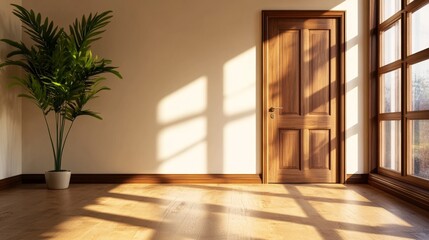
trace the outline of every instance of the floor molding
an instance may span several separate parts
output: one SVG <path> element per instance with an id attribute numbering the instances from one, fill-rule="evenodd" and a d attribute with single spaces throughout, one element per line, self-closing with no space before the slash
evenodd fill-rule
<path id="1" fill-rule="evenodd" d="M 422 208 L 429 210 L 429 191 L 422 189 L 406 183 L 401 182 L 397 180 L 377 174 L 369 174 L 368 183 L 373 186 L 387 192 L 400 198 L 406 201 L 414 204 Z"/>
<path id="2" fill-rule="evenodd" d="M 368 182 L 368 174 L 347 174 L 346 177 L 345 183 L 348 184 L 367 184 Z"/>
<path id="3" fill-rule="evenodd" d="M 22 175 L 18 175 L 10 177 L 0 180 L 0 190 L 12 187 L 21 183 L 22 179 Z"/>
<path id="4" fill-rule="evenodd" d="M 124 183 L 165 183 L 176 184 L 199 183 L 210 183 L 214 184 L 219 183 L 254 184 L 258 184 L 262 183 L 260 174 L 72 174 L 71 179 L 71 183 L 111 183 L 115 184 Z M 44 174 L 22 174 L 22 183 L 45 183 Z"/>

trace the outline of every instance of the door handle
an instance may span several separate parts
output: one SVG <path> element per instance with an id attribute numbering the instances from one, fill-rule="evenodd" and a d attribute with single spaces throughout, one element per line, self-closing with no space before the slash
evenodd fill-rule
<path id="1" fill-rule="evenodd" d="M 274 112 L 276 109 L 283 109 L 283 107 L 270 107 L 269 110 L 270 113 Z"/>

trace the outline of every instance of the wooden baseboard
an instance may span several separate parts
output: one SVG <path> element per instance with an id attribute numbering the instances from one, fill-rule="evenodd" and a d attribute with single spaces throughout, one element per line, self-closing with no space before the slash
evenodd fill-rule
<path id="1" fill-rule="evenodd" d="M 21 183 L 22 179 L 22 176 L 20 175 L 16 175 L 18 176 L 14 176 L 4 179 L 0 180 L 0 190 L 12 187 Z"/>
<path id="2" fill-rule="evenodd" d="M 373 186 L 398 197 L 406 201 L 414 204 L 429 211 L 429 191 L 425 190 L 403 182 L 384 176 L 377 174 L 369 174 L 368 183 Z"/>
<path id="3" fill-rule="evenodd" d="M 347 174 L 345 183 L 348 184 L 367 184 L 368 182 L 368 174 Z"/>
<path id="4" fill-rule="evenodd" d="M 71 183 L 111 183 L 115 184 L 124 183 L 167 183 L 171 184 L 214 183 L 225 183 L 248 184 L 257 184 L 262 183 L 260 174 L 72 174 L 71 179 Z M 45 183 L 44 174 L 22 174 L 22 183 Z"/>

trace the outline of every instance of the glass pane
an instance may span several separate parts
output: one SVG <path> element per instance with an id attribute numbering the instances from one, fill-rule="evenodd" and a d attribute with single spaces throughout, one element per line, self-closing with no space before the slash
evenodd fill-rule
<path id="1" fill-rule="evenodd" d="M 429 47 L 429 4 L 426 5 L 410 15 L 411 22 L 411 35 L 410 33 L 411 41 L 411 52 L 412 54 L 425 49 Z"/>
<path id="2" fill-rule="evenodd" d="M 400 112 L 401 110 L 401 71 L 402 70 L 398 69 L 381 75 L 381 83 L 380 87 L 381 91 L 380 96 L 381 96 L 380 107 L 380 113 L 396 112 Z"/>
<path id="3" fill-rule="evenodd" d="M 410 129 L 411 127 L 410 135 L 411 147 L 409 163 L 410 168 L 408 174 L 427 179 L 429 179 L 429 135 L 427 131 L 429 127 L 429 120 L 411 120 L 410 123 Z"/>
<path id="4" fill-rule="evenodd" d="M 429 110 L 429 59 L 412 65 L 410 65 L 411 79 L 411 111 Z"/>
<path id="5" fill-rule="evenodd" d="M 401 25 L 400 21 L 397 21 L 388 29 L 381 34 L 382 49 L 381 64 L 383 66 L 393 62 L 401 58 Z"/>
<path id="6" fill-rule="evenodd" d="M 380 22 L 382 22 L 387 19 L 393 15 L 401 9 L 401 0 L 380 0 L 380 7 L 381 5 L 380 12 Z"/>
<path id="7" fill-rule="evenodd" d="M 381 121 L 381 151 L 380 166 L 384 168 L 400 172 L 401 168 L 401 121 Z"/>

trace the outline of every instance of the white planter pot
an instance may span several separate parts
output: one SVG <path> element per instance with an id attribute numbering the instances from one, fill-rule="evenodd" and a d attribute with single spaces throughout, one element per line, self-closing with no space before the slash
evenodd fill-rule
<path id="1" fill-rule="evenodd" d="M 65 170 L 63 171 L 49 171 L 45 172 L 45 178 L 48 190 L 49 189 L 56 189 L 54 190 L 63 189 L 67 189 L 69 186 L 71 174 L 71 171 Z"/>

